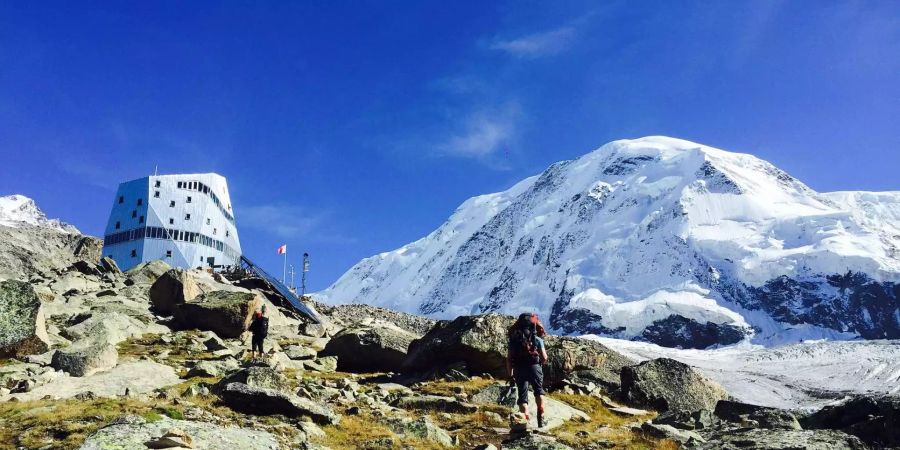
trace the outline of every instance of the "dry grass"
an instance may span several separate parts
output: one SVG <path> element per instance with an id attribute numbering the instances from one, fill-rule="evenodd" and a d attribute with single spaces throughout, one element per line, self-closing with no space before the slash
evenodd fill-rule
<path id="1" fill-rule="evenodd" d="M 113 420 L 123 415 L 130 414 L 144 417 L 148 421 L 158 421 L 164 416 L 179 420 L 184 418 L 186 408 L 198 407 L 211 413 L 225 421 L 241 422 L 242 416 L 223 405 L 213 395 L 178 399 L 187 387 L 198 382 L 214 384 L 217 378 L 195 378 L 166 388 L 169 399 L 144 399 L 128 397 L 85 400 L 74 399 L 0 403 L 0 449 L 31 448 L 62 449 L 78 448 L 91 433 L 107 425 Z"/>
<path id="2" fill-rule="evenodd" d="M 497 381 L 478 377 L 473 378 L 465 381 L 438 381 L 424 382 L 419 386 L 419 390 L 424 393 L 435 395 L 448 396 L 454 396 L 454 388 L 462 387 L 465 392 L 469 394 L 475 393 L 484 388 L 493 384 L 497 383 Z"/>
<path id="3" fill-rule="evenodd" d="M 368 448 L 372 449 L 399 450 L 403 449 L 432 450 L 444 450 L 448 448 L 436 443 L 416 438 L 399 436 L 382 423 L 377 418 L 370 415 L 361 415 L 357 416 L 344 416 L 339 425 L 327 426 L 323 428 L 326 434 L 326 438 L 317 440 L 317 442 L 334 450 L 354 450 Z M 390 443 L 385 442 L 385 445 L 375 445 L 374 440 L 389 439 Z"/>
<path id="4" fill-rule="evenodd" d="M 0 404 L 0 420 L 3 424 L 0 428 L 0 448 L 31 448 L 70 449 L 79 447 L 89 434 L 106 425 L 114 419 L 124 414 L 131 414 L 142 416 L 150 421 L 160 420 L 162 414 L 180 415 L 180 410 L 154 402 L 147 403 L 134 399 L 116 399 L 78 400 L 74 399 L 53 401 L 7 402 Z"/>

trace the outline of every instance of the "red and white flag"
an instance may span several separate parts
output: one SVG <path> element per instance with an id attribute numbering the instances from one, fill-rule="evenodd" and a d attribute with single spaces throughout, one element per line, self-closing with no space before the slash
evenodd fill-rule
<path id="1" fill-rule="evenodd" d="M 286 254 L 287 248 L 286 244 L 281 246 L 277 249 L 277 254 Z"/>

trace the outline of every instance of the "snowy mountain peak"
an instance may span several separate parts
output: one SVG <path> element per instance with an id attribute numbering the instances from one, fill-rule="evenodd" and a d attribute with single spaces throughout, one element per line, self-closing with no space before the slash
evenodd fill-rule
<path id="1" fill-rule="evenodd" d="M 894 286 L 900 279 L 900 193 L 846 193 L 820 194 L 768 162 L 748 154 L 734 153 L 679 139 L 655 136 L 611 142 L 577 159 L 555 163 L 539 175 L 525 179 L 504 192 L 479 196 L 465 201 L 441 227 L 425 237 L 402 248 L 362 260 L 319 296 L 334 302 L 362 302 L 444 318 L 470 313 L 538 311 L 559 331 L 600 334 L 653 341 L 664 345 L 697 346 L 735 342 L 749 336 L 763 343 L 811 337 L 900 336 L 900 306 Z M 870 305 L 856 297 L 866 295 L 889 299 Z"/>
<path id="2" fill-rule="evenodd" d="M 12 227 L 31 226 L 37 226 L 56 230 L 65 233 L 80 233 L 74 226 L 62 222 L 56 219 L 48 219 L 46 215 L 39 209 L 33 199 L 22 195 L 10 195 L 0 197 L 0 225 Z"/>

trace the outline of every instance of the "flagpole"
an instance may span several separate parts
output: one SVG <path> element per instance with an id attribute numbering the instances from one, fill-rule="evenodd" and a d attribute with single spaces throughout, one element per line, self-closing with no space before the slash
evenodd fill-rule
<path id="1" fill-rule="evenodd" d="M 283 254 L 284 256 L 283 262 L 284 260 L 283 267 L 283 273 L 282 284 L 284 284 L 286 280 L 286 253 L 287 255 L 286 247 L 285 250 Z"/>

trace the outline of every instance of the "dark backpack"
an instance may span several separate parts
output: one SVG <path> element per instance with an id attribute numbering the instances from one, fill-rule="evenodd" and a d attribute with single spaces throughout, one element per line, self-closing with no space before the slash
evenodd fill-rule
<path id="1" fill-rule="evenodd" d="M 531 322 L 532 313 L 526 313 L 521 315 L 511 331 L 509 337 L 509 345 L 511 360 L 515 365 L 531 365 L 540 364 L 541 360 L 540 352 L 537 344 L 535 324 Z"/>
<path id="2" fill-rule="evenodd" d="M 269 322 L 269 318 L 264 316 L 255 318 L 251 324 L 250 330 L 254 335 L 265 336 L 267 335 Z"/>

